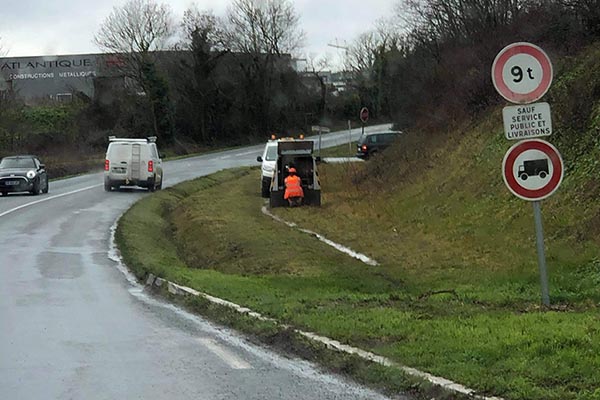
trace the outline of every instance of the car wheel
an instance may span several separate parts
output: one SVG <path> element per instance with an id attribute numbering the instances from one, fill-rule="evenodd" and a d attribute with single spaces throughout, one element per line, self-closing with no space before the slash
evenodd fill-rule
<path id="1" fill-rule="evenodd" d="M 33 195 L 39 195 L 41 191 L 40 188 L 40 184 L 39 180 L 36 180 L 33 185 L 33 187 L 31 191 L 29 192 Z"/>
<path id="2" fill-rule="evenodd" d="M 46 194 L 49 192 L 49 183 L 47 179 L 46 180 L 45 185 L 43 189 L 42 190 L 43 193 Z"/>

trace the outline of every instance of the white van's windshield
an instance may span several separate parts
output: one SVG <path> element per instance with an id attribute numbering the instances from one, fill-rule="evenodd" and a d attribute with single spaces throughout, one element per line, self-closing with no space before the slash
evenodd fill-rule
<path id="1" fill-rule="evenodd" d="M 277 158 L 277 146 L 268 146 L 265 158 L 266 161 L 275 161 Z"/>

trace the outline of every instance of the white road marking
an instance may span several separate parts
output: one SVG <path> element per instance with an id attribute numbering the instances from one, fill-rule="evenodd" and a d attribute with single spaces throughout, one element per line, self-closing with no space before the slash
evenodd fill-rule
<path id="1" fill-rule="evenodd" d="M 232 368 L 235 369 L 250 369 L 253 367 L 245 361 L 235 355 L 224 348 L 218 344 L 214 340 L 207 338 L 198 338 L 197 340 L 201 343 Z"/>
<path id="2" fill-rule="evenodd" d="M 3 217 L 14 212 L 31 206 L 58 198 L 70 195 L 102 186 L 102 184 L 98 184 L 83 188 L 53 196 L 48 197 L 35 201 L 21 205 L 12 209 L 6 211 L 2 213 L 0 213 L 0 217 Z"/>

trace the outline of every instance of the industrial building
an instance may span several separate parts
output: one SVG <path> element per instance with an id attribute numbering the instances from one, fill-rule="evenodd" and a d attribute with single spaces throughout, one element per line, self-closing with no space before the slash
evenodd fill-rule
<path id="1" fill-rule="evenodd" d="M 104 54 L 84 54 L 80 55 L 50 56 L 26 57 L 12 57 L 0 58 L 0 94 L 3 98 L 14 97 L 30 104 L 37 101 L 49 99 L 59 101 L 71 100 L 74 95 L 81 95 L 93 99 L 101 82 L 112 81 L 123 83 L 122 73 L 119 68 L 124 64 L 119 56 Z"/>

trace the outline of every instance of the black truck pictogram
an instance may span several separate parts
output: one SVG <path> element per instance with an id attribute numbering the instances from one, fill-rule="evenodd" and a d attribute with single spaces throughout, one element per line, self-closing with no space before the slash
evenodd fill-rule
<path id="1" fill-rule="evenodd" d="M 538 176 L 544 180 L 549 173 L 548 159 L 537 159 L 535 160 L 528 160 L 524 161 L 522 165 L 519 166 L 518 175 L 522 180 L 527 180 L 531 176 Z"/>

